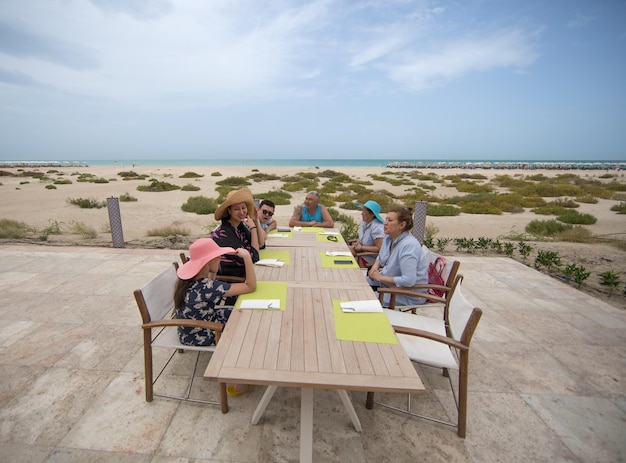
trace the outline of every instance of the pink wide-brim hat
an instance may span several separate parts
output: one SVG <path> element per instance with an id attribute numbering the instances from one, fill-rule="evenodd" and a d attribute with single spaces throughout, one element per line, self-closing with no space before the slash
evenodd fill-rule
<path id="1" fill-rule="evenodd" d="M 235 253 L 235 249 L 231 247 L 220 247 L 212 238 L 200 238 L 193 243 L 189 249 L 189 260 L 177 269 L 177 273 L 178 277 L 184 280 L 190 279 L 197 275 L 204 266 L 211 260 L 224 254 Z"/>

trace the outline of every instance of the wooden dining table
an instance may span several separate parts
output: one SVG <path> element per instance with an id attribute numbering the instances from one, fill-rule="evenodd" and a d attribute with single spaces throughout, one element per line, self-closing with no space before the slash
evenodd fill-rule
<path id="1" fill-rule="evenodd" d="M 206 378 L 222 383 L 268 385 L 264 395 L 252 416 L 252 423 L 257 424 L 278 387 L 298 387 L 301 391 L 300 462 L 312 462 L 313 442 L 313 389 L 336 390 L 356 430 L 362 429 L 346 390 L 382 392 L 419 393 L 424 391 L 424 386 L 392 329 L 384 313 L 344 313 L 340 306 L 342 301 L 376 300 L 376 296 L 365 280 L 363 270 L 356 265 L 334 264 L 335 257 L 326 254 L 348 249 L 344 241 L 342 247 L 331 246 L 309 235 L 309 246 L 281 246 L 261 251 L 261 259 L 269 258 L 284 262 L 282 267 L 257 266 L 257 291 L 240 297 L 228 321 L 204 374 Z M 279 301 L 280 309 L 240 309 L 241 301 L 275 299 Z"/>

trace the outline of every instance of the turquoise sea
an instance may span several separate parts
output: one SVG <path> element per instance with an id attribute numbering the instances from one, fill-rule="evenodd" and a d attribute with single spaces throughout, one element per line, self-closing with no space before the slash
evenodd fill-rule
<path id="1" fill-rule="evenodd" d="M 503 160 L 463 160 L 421 159 L 417 160 L 403 159 L 337 159 L 320 158 L 316 159 L 135 159 L 56 160 L 52 161 L 6 161 L 0 160 L 0 166 L 116 166 L 120 167 L 149 166 L 188 166 L 192 167 L 231 166 L 251 167 L 256 166 L 333 167 L 399 167 L 422 168 L 537 168 L 560 169 L 626 169 L 626 160 Z"/>

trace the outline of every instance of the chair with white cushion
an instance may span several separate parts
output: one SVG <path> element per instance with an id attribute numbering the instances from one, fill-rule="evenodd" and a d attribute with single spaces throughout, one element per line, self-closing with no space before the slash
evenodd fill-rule
<path id="1" fill-rule="evenodd" d="M 455 427 L 460 438 L 466 436 L 469 353 L 471 340 L 482 314 L 482 310 L 473 306 L 462 294 L 461 283 L 463 278 L 460 274 L 455 279 L 445 305 L 442 319 L 433 318 L 389 309 L 384 309 L 407 354 L 412 361 L 437 368 L 442 368 L 444 376 L 448 376 L 457 407 L 457 423 L 447 422 L 415 413 L 411 409 L 410 394 L 408 397 L 406 410 L 377 402 L 379 405 L 409 414 Z M 456 392 L 447 369 L 458 370 L 459 378 Z M 372 409 L 374 401 L 374 392 L 367 392 L 366 408 Z M 400 288 L 385 288 L 384 291 L 406 294 L 408 290 Z"/>
<path id="2" fill-rule="evenodd" d="M 228 404 L 225 383 L 220 383 L 220 402 L 196 399 L 191 399 L 190 395 L 198 363 L 200 352 L 213 352 L 217 346 L 189 346 L 181 343 L 178 334 L 178 326 L 199 327 L 214 330 L 217 342 L 225 325 L 218 323 L 200 320 L 182 319 L 173 318 L 174 304 L 174 293 L 178 278 L 176 271 L 177 264 L 175 262 L 155 277 L 143 287 L 134 291 L 134 296 L 142 318 L 142 326 L 144 342 L 144 358 L 146 401 L 151 402 L 155 396 L 219 405 L 223 414 L 228 412 Z M 182 354 L 186 350 L 197 351 L 194 369 L 190 382 L 184 395 L 180 396 L 154 392 L 154 385 L 173 358 L 177 353 Z M 173 351 L 169 358 L 154 380 L 153 367 L 153 347 L 167 348 Z"/>

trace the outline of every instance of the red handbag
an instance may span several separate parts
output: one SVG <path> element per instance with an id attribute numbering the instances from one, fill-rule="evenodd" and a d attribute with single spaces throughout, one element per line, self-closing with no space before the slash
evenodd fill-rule
<path id="1" fill-rule="evenodd" d="M 445 285 L 445 281 L 442 275 L 446 264 L 444 257 L 439 257 L 433 262 L 429 263 L 428 274 L 429 284 L 434 285 L 438 285 L 442 286 Z M 439 289 L 429 288 L 428 290 L 429 294 L 440 297 L 444 297 L 444 291 Z"/>

